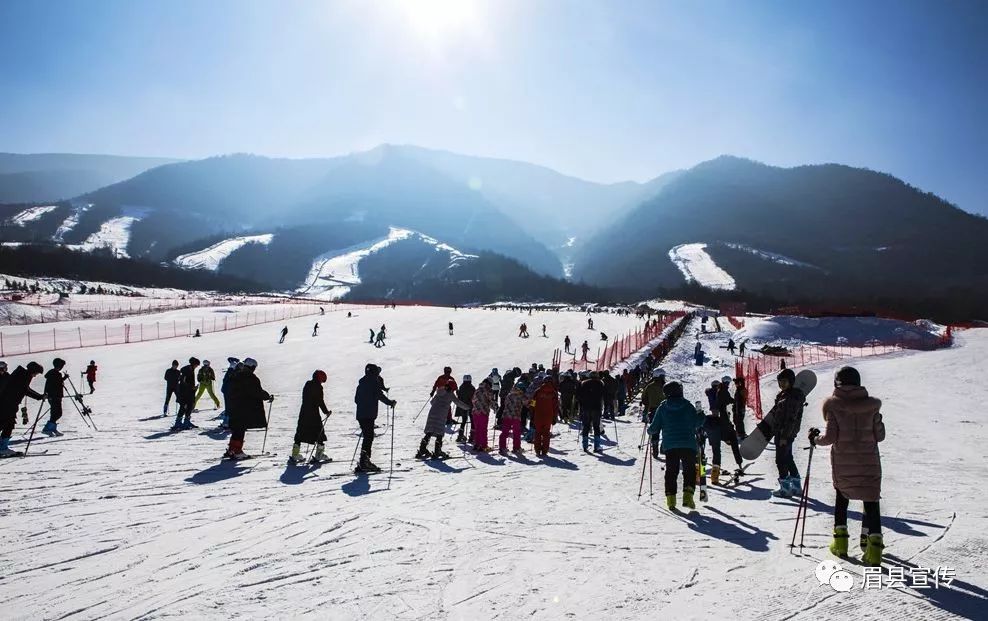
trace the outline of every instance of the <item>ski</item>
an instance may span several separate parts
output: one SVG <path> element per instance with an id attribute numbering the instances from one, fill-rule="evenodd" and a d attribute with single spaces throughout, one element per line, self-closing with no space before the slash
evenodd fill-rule
<path id="1" fill-rule="evenodd" d="M 25 454 L 24 452 L 20 451 L 16 451 L 12 454 L 4 455 L 0 455 L 0 459 L 16 458 L 23 457 L 30 457 L 53 456 L 60 454 L 61 453 L 52 453 L 47 449 L 39 451 Z"/>

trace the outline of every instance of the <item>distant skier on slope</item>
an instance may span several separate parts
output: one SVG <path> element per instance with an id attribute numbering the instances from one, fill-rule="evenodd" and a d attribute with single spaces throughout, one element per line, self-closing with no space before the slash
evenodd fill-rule
<path id="1" fill-rule="evenodd" d="M 91 360 L 85 371 L 85 376 L 90 390 L 89 394 L 93 394 L 95 390 L 94 385 L 96 381 L 96 377 L 98 368 L 94 360 Z"/>
<path id="2" fill-rule="evenodd" d="M 25 367 L 19 366 L 7 376 L 0 393 L 0 457 L 9 457 L 22 454 L 9 448 L 9 442 L 16 423 L 18 406 L 26 396 L 39 401 L 45 400 L 45 396 L 31 389 L 30 384 L 32 380 L 43 372 L 41 365 L 33 361 Z M 27 423 L 25 408 L 23 423 Z"/>
<path id="3" fill-rule="evenodd" d="M 451 337 L 452 336 L 454 335 L 454 330 L 453 323 L 449 321 L 448 326 L 448 333 Z"/>
<path id="4" fill-rule="evenodd" d="M 286 338 L 288 333 L 288 329 L 285 325 L 282 330 L 281 329 L 279 344 L 280 344 L 284 343 L 285 339 Z"/>
<path id="5" fill-rule="evenodd" d="M 372 344 L 375 342 L 376 333 L 375 333 L 374 329 L 369 329 L 370 336 L 369 337 L 369 343 Z"/>
<path id="6" fill-rule="evenodd" d="M 389 399 L 385 394 L 385 390 L 380 376 L 381 368 L 369 362 L 365 367 L 365 373 L 358 383 L 354 399 L 356 406 L 356 418 L 361 430 L 362 442 L 360 452 L 360 458 L 356 472 L 380 472 L 380 468 L 371 462 L 371 455 L 372 447 L 375 436 L 375 423 L 378 413 L 378 404 L 383 403 L 393 408 L 397 405 L 397 401 Z"/>
<path id="7" fill-rule="evenodd" d="M 542 337 L 544 338 L 548 338 L 545 324 L 542 324 Z"/>
<path id="8" fill-rule="evenodd" d="M 585 340 L 582 345 L 581 347 L 582 351 L 582 360 L 585 361 L 588 359 L 588 353 L 590 348 L 587 341 Z"/>
<path id="9" fill-rule="evenodd" d="M 316 322 L 313 327 L 312 333 L 312 337 L 316 337 L 318 334 L 319 326 L 318 322 Z"/>
<path id="10" fill-rule="evenodd" d="M 422 440 L 418 451 L 415 456 L 416 459 L 448 459 L 449 455 L 442 450 L 442 446 L 446 423 L 451 404 L 455 405 L 458 409 L 469 410 L 471 406 L 463 401 L 456 398 L 455 393 L 457 386 L 454 380 L 450 378 L 446 383 L 434 389 L 430 407 L 425 426 L 425 434 Z M 434 451 L 430 454 L 427 449 L 430 438 L 435 438 L 435 444 Z"/>
<path id="11" fill-rule="evenodd" d="M 317 369 L 313 374 L 311 379 L 304 384 L 302 392 L 302 401 L 300 407 L 292 452 L 289 459 L 294 463 L 301 462 L 301 444 L 315 444 L 315 451 L 311 459 L 311 463 L 324 463 L 332 460 L 324 453 L 326 438 L 322 415 L 324 414 L 328 417 L 331 413 L 325 405 L 323 384 L 328 380 L 325 372 Z"/>
<path id="12" fill-rule="evenodd" d="M 570 338 L 567 334 L 564 339 L 564 351 L 567 355 L 571 353 L 570 348 L 571 350 L 571 342 Z"/>
<path id="13" fill-rule="evenodd" d="M 653 439 L 661 436 L 660 452 L 665 456 L 665 492 L 667 507 L 671 510 L 676 508 L 677 479 L 681 471 L 683 479 L 683 506 L 690 509 L 695 508 L 694 499 L 697 453 L 696 433 L 703 423 L 703 417 L 683 395 L 682 385 L 677 382 L 669 382 L 663 389 L 665 399 L 657 409 L 647 431 Z"/>

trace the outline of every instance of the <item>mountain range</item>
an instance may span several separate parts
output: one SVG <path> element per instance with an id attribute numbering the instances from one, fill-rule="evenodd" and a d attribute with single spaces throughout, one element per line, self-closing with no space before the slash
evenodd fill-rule
<path id="1" fill-rule="evenodd" d="M 834 164 L 781 168 L 727 155 L 645 182 L 593 183 L 524 162 L 461 155 L 409 146 L 383 145 L 369 151 L 331 158 L 283 159 L 237 154 L 192 161 L 94 156 L 0 156 L 0 176 L 30 172 L 44 197 L 24 200 L 0 187 L 0 204 L 0 238 L 7 242 L 53 242 L 84 251 L 108 245 L 118 255 L 183 265 L 208 265 L 217 271 L 282 290 L 303 288 L 319 262 L 360 272 L 359 280 L 336 286 L 334 274 L 316 276 L 333 282 L 325 290 L 352 296 L 453 298 L 458 301 L 509 293 L 489 284 L 512 282 L 512 296 L 571 295 L 582 282 L 581 296 L 607 290 L 646 295 L 688 284 L 764 295 L 781 303 L 809 302 L 873 305 L 908 300 L 950 306 L 963 299 L 967 313 L 986 311 L 988 222 L 884 173 Z M 101 170 L 102 174 L 73 180 L 59 170 Z M 64 200 L 52 200 L 71 186 L 79 192 Z M 182 257 L 202 255 L 206 262 L 183 262 Z M 466 260 L 447 261 L 450 250 Z M 106 174 L 123 177 L 105 185 Z"/>

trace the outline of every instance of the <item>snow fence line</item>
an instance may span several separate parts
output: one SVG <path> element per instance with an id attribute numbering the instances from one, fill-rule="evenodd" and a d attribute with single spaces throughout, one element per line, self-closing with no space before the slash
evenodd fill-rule
<path id="1" fill-rule="evenodd" d="M 197 329 L 202 335 L 320 314 L 320 305 L 289 303 L 279 308 L 251 311 L 218 317 L 131 324 L 127 323 L 119 326 L 95 326 L 60 329 L 28 330 L 15 334 L 0 334 L 0 356 L 30 354 L 58 350 L 152 341 L 180 337 L 192 337 Z M 338 312 L 367 308 L 362 305 L 327 304 L 327 312 Z"/>
<path id="2" fill-rule="evenodd" d="M 602 353 L 598 348 L 598 354 L 594 360 L 577 359 L 578 345 L 574 347 L 572 357 L 567 360 L 563 360 L 564 353 L 557 348 L 554 355 L 554 366 L 580 371 L 612 369 L 637 354 L 658 352 L 663 357 L 683 331 L 675 328 L 685 326 L 687 318 L 693 314 L 682 311 L 676 311 L 671 313 L 663 314 L 648 323 L 643 327 L 632 331 L 606 345 Z"/>
<path id="3" fill-rule="evenodd" d="M 735 362 L 735 377 L 743 377 L 747 388 L 747 406 L 753 413 L 756 419 L 761 420 L 764 416 L 760 391 L 760 383 L 762 378 L 770 374 L 778 373 L 782 368 L 795 368 L 838 360 L 849 360 L 912 350 L 927 351 L 953 346 L 953 328 L 949 325 L 944 334 L 931 346 L 918 347 L 916 343 L 904 340 L 899 343 L 879 343 L 875 342 L 861 346 L 839 345 L 803 345 L 783 355 L 764 354 L 759 352 L 746 352 L 744 358 Z"/>

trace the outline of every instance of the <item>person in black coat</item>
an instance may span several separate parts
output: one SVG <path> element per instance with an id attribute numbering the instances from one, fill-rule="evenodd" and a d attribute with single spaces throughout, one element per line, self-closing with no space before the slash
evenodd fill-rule
<path id="1" fill-rule="evenodd" d="M 169 369 L 164 372 L 164 379 L 166 383 L 166 397 L 163 409 L 163 415 L 167 415 L 171 398 L 173 394 L 178 398 L 178 387 L 181 380 L 181 374 L 179 368 L 179 361 L 173 360 Z"/>
<path id="2" fill-rule="evenodd" d="M 328 416 L 330 412 L 325 405 L 323 385 L 327 380 L 326 372 L 317 369 L 313 374 L 312 379 L 306 382 L 303 388 L 301 403 L 291 459 L 297 462 L 301 457 L 301 443 L 315 444 L 315 452 L 311 461 L 320 463 L 332 460 L 324 454 L 324 445 L 326 438 L 323 421 L 320 412 Z"/>
<path id="3" fill-rule="evenodd" d="M 455 392 L 456 397 L 461 401 L 471 406 L 471 408 L 465 409 L 456 407 L 456 416 L 460 419 L 460 423 L 456 442 L 462 443 L 467 441 L 466 426 L 471 413 L 473 398 L 477 388 L 472 383 L 472 377 L 469 375 L 464 375 L 462 383 Z"/>
<path id="4" fill-rule="evenodd" d="M 48 371 L 45 375 L 45 383 L 44 392 L 47 398 L 50 409 L 50 416 L 49 420 L 42 429 L 42 433 L 51 436 L 62 435 L 57 429 L 57 423 L 62 415 L 62 401 L 64 394 L 64 383 L 68 375 L 63 372 L 65 361 L 60 358 L 53 359 L 53 368 Z"/>
<path id="5" fill-rule="evenodd" d="M 588 452 L 589 434 L 592 428 L 594 435 L 594 452 L 600 452 L 600 425 L 605 396 L 605 388 L 596 371 L 592 372 L 590 377 L 582 382 L 577 390 L 576 396 L 581 408 L 582 442 L 583 450 Z"/>
<path id="6" fill-rule="evenodd" d="M 236 460 L 250 458 L 243 451 L 246 429 L 267 428 L 267 420 L 264 403 L 273 401 L 273 397 L 262 388 L 260 381 L 255 372 L 257 365 L 256 360 L 248 357 L 243 362 L 243 368 L 232 376 L 228 390 L 233 401 L 227 403 L 230 416 L 231 437 L 228 448 L 222 457 Z"/>
<path id="7" fill-rule="evenodd" d="M 0 456 L 8 456 L 18 454 L 9 448 L 9 441 L 16 423 L 16 416 L 18 407 L 25 396 L 38 400 L 43 400 L 44 396 L 31 389 L 30 384 L 35 377 L 43 372 L 43 367 L 33 361 L 28 364 L 26 369 L 20 365 L 8 377 L 0 393 Z"/>
<path id="8" fill-rule="evenodd" d="M 379 402 L 394 408 L 398 401 L 389 399 L 385 394 L 385 389 L 380 378 L 381 368 L 369 362 L 365 367 L 365 375 L 359 380 L 354 399 L 356 406 L 356 418 L 361 429 L 362 441 L 360 460 L 357 469 L 361 471 L 381 471 L 378 467 L 370 461 L 372 446 L 374 438 L 374 427 L 378 412 Z"/>
<path id="9" fill-rule="evenodd" d="M 190 357 L 188 365 L 182 367 L 176 394 L 176 399 L 179 405 L 179 409 L 172 430 L 196 428 L 191 422 L 191 414 L 194 407 L 195 400 L 197 369 L 200 363 L 196 357 Z"/>
<path id="10" fill-rule="evenodd" d="M 221 386 L 220 390 L 223 395 L 224 399 L 225 408 L 221 416 L 221 428 L 225 429 L 229 429 L 229 413 L 230 409 L 229 402 L 230 396 L 228 392 L 231 379 L 237 371 L 242 370 L 243 366 L 239 359 L 232 357 L 228 357 L 228 368 L 225 372 L 221 381 Z"/>

